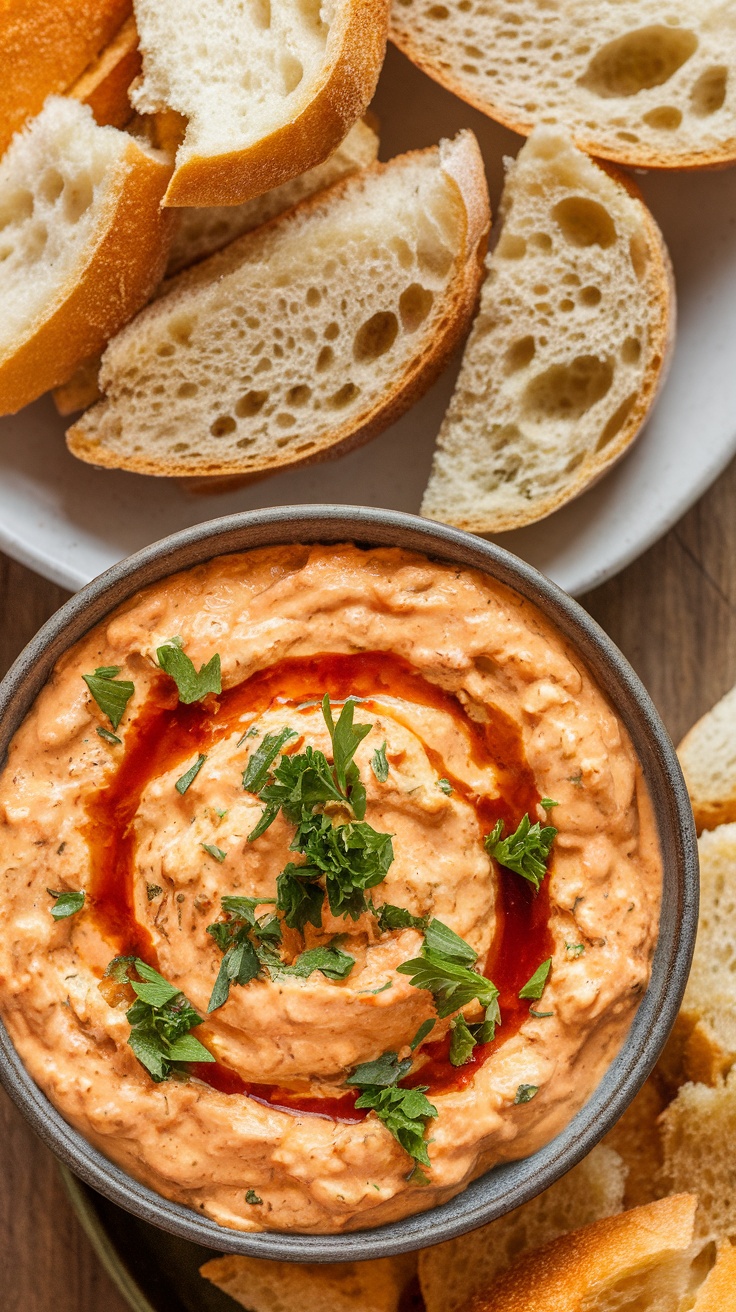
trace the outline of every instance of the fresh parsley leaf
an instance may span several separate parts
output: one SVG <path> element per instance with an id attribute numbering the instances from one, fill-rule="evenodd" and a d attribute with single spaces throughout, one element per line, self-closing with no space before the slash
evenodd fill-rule
<path id="1" fill-rule="evenodd" d="M 117 730 L 128 703 L 135 691 L 134 682 L 116 679 L 121 667 L 98 667 L 92 675 L 81 675 L 95 702 L 104 715 L 110 720 L 113 730 Z"/>
<path id="2" fill-rule="evenodd" d="M 359 991 L 361 995 L 365 995 L 369 994 L 376 995 L 388 990 L 392 987 L 392 980 L 387 980 L 380 986 L 374 989 L 364 990 Z"/>
<path id="3" fill-rule="evenodd" d="M 559 803 L 549 798 L 545 797 L 540 800 L 540 804 L 542 808 L 548 811 L 559 805 Z"/>
<path id="4" fill-rule="evenodd" d="M 376 908 L 371 902 L 370 909 L 377 918 L 379 930 L 383 933 L 394 929 L 415 928 L 421 930 L 426 930 L 428 922 L 426 917 L 415 916 L 406 909 L 386 903 Z"/>
<path id="5" fill-rule="evenodd" d="M 245 1202 L 252 1205 L 263 1205 L 263 1199 L 252 1189 L 248 1189 L 245 1195 Z"/>
<path id="6" fill-rule="evenodd" d="M 412 1063 L 411 1057 L 399 1062 L 396 1052 L 386 1052 L 377 1060 L 358 1065 L 346 1082 L 349 1085 L 367 1088 L 372 1086 L 384 1088 L 397 1084 L 410 1070 Z"/>
<path id="7" fill-rule="evenodd" d="M 187 1062 L 213 1062 L 216 1058 L 189 1032 L 203 1022 L 202 1018 L 180 991 L 170 984 L 155 970 L 138 958 L 115 958 L 110 964 L 106 973 L 118 982 L 128 981 L 136 995 L 136 1000 L 125 1014 L 132 1029 L 127 1043 L 155 1082 L 160 1082 Z M 132 978 L 131 973 L 134 968 L 139 979 Z"/>
<path id="8" fill-rule="evenodd" d="M 583 955 L 585 951 L 585 945 L 581 943 L 575 944 L 569 943 L 565 943 L 565 948 L 573 957 L 577 957 Z"/>
<path id="9" fill-rule="evenodd" d="M 498 991 L 491 981 L 465 966 L 459 964 L 437 953 L 425 948 L 422 956 L 397 966 L 397 972 L 410 976 L 414 987 L 425 989 L 433 994 L 438 1017 L 446 1017 L 477 1000 L 483 1007 L 489 1008 L 498 998 Z"/>
<path id="10" fill-rule="evenodd" d="M 374 775 L 378 782 L 383 783 L 387 782 L 389 771 L 389 766 L 386 754 L 387 743 L 385 740 L 382 747 L 374 750 L 371 760 L 371 765 Z"/>
<path id="11" fill-rule="evenodd" d="M 287 968 L 288 973 L 303 978 L 307 978 L 317 970 L 329 979 L 337 980 L 346 978 L 351 972 L 355 964 L 355 958 L 334 946 L 321 946 L 305 951 L 299 956 L 291 967 Z"/>
<path id="12" fill-rule="evenodd" d="M 157 649 L 156 654 L 159 665 L 176 683 L 180 703 L 191 704 L 201 700 L 211 693 L 221 694 L 221 663 L 219 654 L 215 654 L 197 673 L 194 664 L 178 644 L 173 639 Z"/>
<path id="13" fill-rule="evenodd" d="M 438 787 L 445 795 L 449 796 L 453 794 L 453 789 L 448 780 L 443 777 L 438 780 Z"/>
<path id="14" fill-rule="evenodd" d="M 284 920 L 287 926 L 302 932 L 308 922 L 319 929 L 322 924 L 322 906 L 324 898 L 324 890 L 315 880 L 321 873 L 318 869 L 307 866 L 297 866 L 293 863 L 289 863 L 277 878 L 277 909 L 284 913 Z"/>
<path id="15" fill-rule="evenodd" d="M 338 785 L 344 797 L 349 798 L 357 819 L 362 820 L 365 813 L 365 791 L 360 781 L 358 769 L 353 760 L 355 752 L 360 743 L 371 730 L 371 725 L 354 725 L 353 720 L 356 699 L 349 698 L 345 703 L 336 724 L 333 720 L 329 695 L 325 694 L 322 704 L 323 715 L 331 738 L 335 773 Z"/>
<path id="16" fill-rule="evenodd" d="M 548 1018 L 553 1016 L 555 1012 L 542 1012 L 534 1010 L 534 1008 L 530 1006 L 529 1010 L 531 1015 L 535 1018 Z"/>
<path id="17" fill-rule="evenodd" d="M 97 726 L 96 731 L 101 738 L 110 743 L 116 745 L 122 745 L 122 739 L 104 727 L 100 726 Z"/>
<path id="18" fill-rule="evenodd" d="M 227 918 L 209 925 L 206 930 L 224 954 L 208 1006 L 208 1013 L 218 1009 L 228 998 L 231 984 L 245 985 L 258 976 L 266 960 L 280 961 L 273 947 L 281 942 L 281 928 L 277 917 L 269 913 L 259 919 L 255 915 L 257 906 L 273 903 L 273 899 L 235 896 L 222 896 L 221 903 Z M 273 957 L 262 958 L 266 952 L 273 953 Z"/>
<path id="19" fill-rule="evenodd" d="M 175 783 L 175 788 L 180 795 L 184 795 L 198 774 L 207 759 L 206 755 L 200 754 L 195 762 Z"/>
<path id="20" fill-rule="evenodd" d="M 470 945 L 442 922 L 436 919 L 432 919 L 427 927 L 425 935 L 425 943 L 427 948 L 434 952 L 440 953 L 451 960 L 462 964 L 473 965 L 477 959 L 477 955 Z"/>
<path id="21" fill-rule="evenodd" d="M 410 1044 L 411 1051 L 415 1051 L 416 1049 L 432 1030 L 435 1026 L 436 1022 L 435 1018 L 429 1018 L 421 1024 Z"/>
<path id="22" fill-rule="evenodd" d="M 51 909 L 51 914 L 54 920 L 57 921 L 71 917 L 80 911 L 84 905 L 86 895 L 84 891 L 68 891 L 59 892 L 47 888 L 48 894 L 55 899 L 55 904 Z"/>
<path id="23" fill-rule="evenodd" d="M 223 863 L 226 858 L 227 852 L 215 845 L 207 843 L 201 843 L 200 845 L 203 849 L 208 854 L 219 863 Z"/>
<path id="24" fill-rule="evenodd" d="M 228 998 L 231 983 L 245 985 L 258 976 L 261 968 L 261 963 L 254 947 L 248 937 L 244 936 L 238 941 L 234 941 L 225 951 L 208 1005 L 208 1013 L 213 1012 L 223 1005 Z M 208 933 L 212 930 L 214 926 L 209 926 Z"/>
<path id="25" fill-rule="evenodd" d="M 538 892 L 547 870 L 547 865 L 553 843 L 558 831 L 552 826 L 541 827 L 539 821 L 532 826 L 528 813 L 521 821 L 515 833 L 502 839 L 504 824 L 500 819 L 485 840 L 486 849 L 499 864 L 515 872 L 531 883 Z"/>
<path id="26" fill-rule="evenodd" d="M 250 756 L 242 777 L 242 784 L 245 791 L 259 793 L 266 783 L 271 765 L 287 743 L 298 736 L 290 727 L 286 726 L 277 733 L 266 735 L 260 745 Z"/>
<path id="27" fill-rule="evenodd" d="M 477 1041 L 463 1014 L 459 1013 L 451 1022 L 451 1036 L 449 1058 L 452 1065 L 456 1067 L 464 1065 L 469 1061 L 476 1046 Z"/>
<path id="28" fill-rule="evenodd" d="M 539 1000 L 542 996 L 550 971 L 552 963 L 552 958 L 549 958 L 541 964 L 520 991 L 518 995 L 520 999 L 530 999 Z"/>
<path id="29" fill-rule="evenodd" d="M 163 893 L 163 888 L 159 885 L 150 883 L 146 885 L 147 898 L 150 903 Z"/>
<path id="30" fill-rule="evenodd" d="M 539 1090 L 538 1087 L 530 1084 L 522 1084 L 518 1086 L 514 1100 L 514 1104 L 524 1104 L 530 1102 L 535 1097 Z"/>
<path id="31" fill-rule="evenodd" d="M 409 1089 L 394 1087 L 372 1086 L 363 1090 L 356 1102 L 356 1107 L 371 1109 L 386 1128 L 413 1159 L 427 1167 L 431 1166 L 424 1137 L 427 1120 L 437 1116 L 437 1109 L 426 1097 L 428 1085 Z"/>

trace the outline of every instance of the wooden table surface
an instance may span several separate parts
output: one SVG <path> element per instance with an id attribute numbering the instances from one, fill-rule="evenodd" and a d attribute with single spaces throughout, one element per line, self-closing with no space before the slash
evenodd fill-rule
<path id="1" fill-rule="evenodd" d="M 662 541 L 615 579 L 584 598 L 584 604 L 625 653 L 651 693 L 675 741 L 736 679 L 736 461 L 699 503 Z M 118 1312 L 126 1306 L 99 1266 L 69 1207 L 50 1154 L 38 1142 L 4 1094 L 0 1093 L 0 1265 L 4 1286 L 0 1303 L 5 1312 Z M 66 597 L 64 591 L 0 555 L 0 673 L 4 672 L 27 640 Z"/>

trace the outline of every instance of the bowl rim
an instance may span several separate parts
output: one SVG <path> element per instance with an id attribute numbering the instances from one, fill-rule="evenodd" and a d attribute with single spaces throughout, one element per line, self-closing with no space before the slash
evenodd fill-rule
<path id="1" fill-rule="evenodd" d="M 619 649 L 582 607 L 543 574 L 496 544 L 456 529 L 403 512 L 355 506 L 313 504 L 268 508 L 238 513 L 186 528 L 139 551 L 106 570 L 62 605 L 20 654 L 0 684 L 0 765 L 4 766 L 9 743 L 62 654 L 108 614 L 143 587 L 220 555 L 287 543 L 331 543 L 346 541 L 369 546 L 397 546 L 419 551 L 436 560 L 478 569 L 530 600 L 571 643 L 629 731 L 652 797 L 663 860 L 663 894 L 658 941 L 649 982 L 624 1043 L 588 1101 L 551 1142 L 529 1157 L 500 1165 L 476 1179 L 447 1203 L 377 1227 L 338 1234 L 232 1230 L 158 1194 L 113 1163 L 68 1124 L 27 1073 L 2 1022 L 0 1026 L 0 1082 L 40 1138 L 81 1179 L 115 1203 L 160 1228 L 210 1248 L 269 1259 L 311 1262 L 362 1260 L 398 1254 L 445 1241 L 494 1219 L 535 1196 L 580 1161 L 617 1121 L 652 1070 L 679 1010 L 694 949 L 698 907 L 698 857 L 692 810 L 675 750 L 649 695 Z"/>

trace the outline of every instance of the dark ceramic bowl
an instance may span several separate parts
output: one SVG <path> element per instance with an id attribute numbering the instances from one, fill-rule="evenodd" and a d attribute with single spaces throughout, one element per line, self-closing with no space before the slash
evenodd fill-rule
<path id="1" fill-rule="evenodd" d="M 658 944 L 650 983 L 623 1047 L 588 1102 L 553 1141 L 528 1158 L 494 1168 L 446 1204 L 381 1227 L 339 1235 L 309 1235 L 272 1232 L 253 1234 L 230 1230 L 156 1194 L 111 1163 L 65 1122 L 26 1072 L 4 1028 L 0 1025 L 0 1077 L 7 1091 L 46 1145 L 83 1180 L 128 1211 L 166 1230 L 210 1248 L 272 1259 L 303 1261 L 359 1260 L 400 1253 L 444 1241 L 496 1218 L 541 1192 L 580 1160 L 618 1120 L 654 1066 L 676 1016 L 687 979 L 697 926 L 698 860 L 691 809 L 675 752 L 649 696 L 619 651 L 581 607 L 541 574 L 499 547 L 465 533 L 406 514 L 375 509 L 314 505 L 268 509 L 238 514 L 186 529 L 122 561 L 77 593 L 45 625 L 14 664 L 0 686 L 0 760 L 4 760 L 9 743 L 62 654 L 108 614 L 144 586 L 221 554 L 281 543 L 350 541 L 415 549 L 439 560 L 478 569 L 512 588 L 535 604 L 575 647 L 626 726 L 639 757 L 653 799 L 664 865 L 664 886 Z"/>

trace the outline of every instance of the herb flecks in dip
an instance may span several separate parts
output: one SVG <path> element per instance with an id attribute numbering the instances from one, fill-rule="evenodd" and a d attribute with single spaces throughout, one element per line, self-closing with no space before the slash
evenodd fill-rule
<path id="1" fill-rule="evenodd" d="M 484 576 L 397 550 L 293 546 L 221 558 L 144 590 L 67 653 L 16 736 L 0 784 L 3 935 L 0 941 L 0 1007 L 14 1043 L 34 1078 L 71 1123 L 112 1159 L 160 1192 L 229 1226 L 319 1232 L 377 1225 L 446 1200 L 495 1162 L 524 1156 L 554 1137 L 589 1096 L 621 1044 L 649 978 L 658 920 L 661 872 L 651 805 L 626 731 L 572 650 L 530 604 Z"/>

